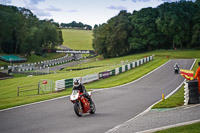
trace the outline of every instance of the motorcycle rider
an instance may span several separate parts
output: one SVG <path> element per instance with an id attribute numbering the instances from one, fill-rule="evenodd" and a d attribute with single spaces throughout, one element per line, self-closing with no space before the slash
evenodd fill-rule
<path id="1" fill-rule="evenodd" d="M 198 68 L 194 77 L 194 79 L 197 79 L 198 81 L 199 92 L 200 94 L 200 62 L 198 62 L 199 67 Z"/>
<path id="2" fill-rule="evenodd" d="M 176 62 L 174 66 L 175 72 L 177 71 L 178 74 L 179 70 L 179 66 Z"/>
<path id="3" fill-rule="evenodd" d="M 80 79 L 75 79 L 73 83 L 73 90 L 79 90 L 81 94 L 82 93 L 84 94 L 82 96 L 86 97 L 90 103 L 90 108 L 91 106 L 92 100 L 89 95 L 86 91 L 85 86 L 82 84 Z"/>

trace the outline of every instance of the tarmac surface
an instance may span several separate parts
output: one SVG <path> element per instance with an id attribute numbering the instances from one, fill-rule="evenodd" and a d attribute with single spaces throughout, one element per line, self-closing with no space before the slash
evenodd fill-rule
<path id="1" fill-rule="evenodd" d="M 192 104 L 194 105 L 189 105 L 175 108 L 161 109 L 153 109 L 143 115 L 136 118 L 132 119 L 109 131 L 106 133 L 131 133 L 135 132 L 146 133 L 154 132 L 156 131 L 174 127 L 178 126 L 192 124 L 190 123 L 200 122 L 200 104 Z"/>
<path id="2" fill-rule="evenodd" d="M 180 75 L 174 74 L 174 70 L 173 65 L 177 62 L 182 69 L 190 69 L 194 61 L 193 59 L 179 59 L 177 60 L 172 60 L 163 65 L 154 71 L 150 73 L 142 78 L 127 84 L 116 87 L 98 90 L 92 93 L 92 98 L 95 104 L 97 109 L 95 115 L 86 114 L 82 117 L 77 117 L 74 112 L 73 108 L 73 104 L 69 101 L 69 96 L 64 97 L 55 99 L 23 106 L 11 109 L 5 110 L 0 111 L 0 131 L 4 133 L 58 133 L 103 133 L 108 131 L 112 131 L 111 129 L 118 127 L 122 124 L 133 119 L 137 116 L 142 112 L 161 99 L 162 92 L 166 95 L 170 94 L 173 91 L 185 80 Z M 149 128 L 141 129 L 136 130 L 138 131 L 145 130 L 153 127 L 149 126 Z M 154 122 L 155 118 L 149 117 L 150 121 Z M 175 111 L 174 117 L 180 114 Z M 160 112 L 156 112 L 154 116 Z M 167 123 L 167 121 L 163 119 L 164 122 Z M 134 132 L 132 129 L 128 131 Z"/>

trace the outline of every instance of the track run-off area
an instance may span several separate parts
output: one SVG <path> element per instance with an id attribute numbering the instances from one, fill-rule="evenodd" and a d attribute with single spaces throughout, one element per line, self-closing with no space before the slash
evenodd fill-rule
<path id="1" fill-rule="evenodd" d="M 92 98 L 96 106 L 96 112 L 94 115 L 86 114 L 82 117 L 77 117 L 73 109 L 73 105 L 70 101 L 68 96 L 47 101 L 11 109 L 5 110 L 0 111 L 0 132 L 5 133 L 103 133 L 135 117 L 142 112 L 158 101 L 162 98 L 162 94 L 167 95 L 176 89 L 185 79 L 178 74 L 174 74 L 174 64 L 178 63 L 181 69 L 190 69 L 195 59 L 178 59 L 176 60 L 171 60 L 166 63 L 159 68 L 140 79 L 136 81 L 123 85 L 116 87 L 98 90 L 92 93 Z"/>

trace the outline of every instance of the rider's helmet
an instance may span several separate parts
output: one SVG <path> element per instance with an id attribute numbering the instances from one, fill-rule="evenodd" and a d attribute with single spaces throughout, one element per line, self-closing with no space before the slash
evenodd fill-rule
<path id="1" fill-rule="evenodd" d="M 81 83 L 80 79 L 75 79 L 73 83 L 74 88 L 75 87 L 79 87 Z"/>

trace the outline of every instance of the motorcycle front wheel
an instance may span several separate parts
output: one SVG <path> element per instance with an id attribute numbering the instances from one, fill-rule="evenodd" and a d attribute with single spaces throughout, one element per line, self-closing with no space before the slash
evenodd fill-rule
<path id="1" fill-rule="evenodd" d="M 93 101 L 91 101 L 91 109 L 90 114 L 94 114 L 96 110 L 96 109 L 95 105 Z"/>
<path id="2" fill-rule="evenodd" d="M 74 106 L 74 110 L 77 116 L 81 117 L 83 115 L 83 111 L 81 107 L 80 107 L 78 103 L 75 103 Z"/>

